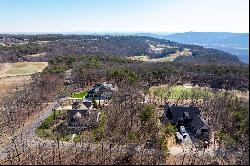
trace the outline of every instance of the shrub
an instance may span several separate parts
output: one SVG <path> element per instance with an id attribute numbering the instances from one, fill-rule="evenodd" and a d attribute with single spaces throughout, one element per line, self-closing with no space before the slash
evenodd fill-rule
<path id="1" fill-rule="evenodd" d="M 141 112 L 140 117 L 141 121 L 145 123 L 146 122 L 150 121 L 150 120 L 155 118 L 155 107 L 151 105 L 146 105 L 143 111 Z"/>

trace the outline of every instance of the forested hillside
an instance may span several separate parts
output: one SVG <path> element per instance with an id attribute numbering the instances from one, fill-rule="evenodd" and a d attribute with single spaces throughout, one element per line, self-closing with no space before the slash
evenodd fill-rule
<path id="1" fill-rule="evenodd" d="M 146 55 L 152 58 L 159 58 L 166 57 L 184 50 L 189 50 L 192 55 L 188 56 L 179 55 L 174 61 L 189 62 L 198 64 L 202 63 L 205 64 L 209 63 L 214 64 L 214 63 L 221 64 L 240 64 L 239 60 L 236 56 L 214 49 L 207 49 L 200 46 L 181 44 L 169 41 L 149 37 L 129 36 L 103 36 L 69 35 L 0 35 L 0 62 L 12 62 L 20 60 L 37 61 L 47 61 L 57 56 L 62 55 L 103 55 L 101 54 L 108 55 L 123 56 L 127 57 L 132 56 Z M 44 56 L 39 56 L 40 53 Z M 38 56 L 31 56 L 35 54 Z"/>
<path id="2" fill-rule="evenodd" d="M 249 34 L 247 33 L 237 33 L 217 32 L 188 32 L 184 33 L 164 34 L 139 33 L 136 35 L 143 36 L 147 36 L 174 41 L 179 43 L 188 44 L 197 44 L 205 47 L 206 48 L 212 48 L 227 52 L 231 54 L 235 55 L 243 62 L 248 63 L 249 59 Z"/>
<path id="3" fill-rule="evenodd" d="M 119 91 L 115 93 L 108 106 L 99 106 L 102 114 L 100 124 L 96 129 L 83 131 L 83 136 L 76 137 L 76 141 L 71 144 L 68 142 L 61 144 L 61 137 L 60 133 L 68 133 L 64 127 L 50 132 L 55 132 L 53 141 L 43 141 L 32 145 L 24 139 L 18 140 L 18 137 L 12 139 L 14 144 L 13 151 L 6 152 L 10 156 L 6 163 L 21 164 L 34 163 L 38 162 L 42 164 L 70 163 L 81 164 L 162 164 L 171 155 L 170 150 L 166 142 L 176 131 L 175 127 L 171 125 L 160 125 L 156 108 L 163 109 L 164 104 L 169 98 L 156 99 L 150 92 L 150 87 L 165 84 L 169 86 L 178 85 L 182 85 L 186 83 L 218 89 L 235 90 L 248 91 L 249 81 L 249 73 L 248 66 L 195 65 L 177 62 L 166 62 L 150 63 L 130 60 L 123 57 L 111 56 L 70 55 L 66 56 L 58 56 L 49 61 L 49 65 L 42 73 L 34 75 L 31 83 L 23 88 L 10 95 L 3 100 L 4 111 L 0 112 L 1 121 L 0 128 L 3 134 L 10 135 L 16 132 L 24 126 L 25 122 L 44 109 L 44 103 L 48 103 L 59 100 L 62 96 L 71 95 L 74 89 L 79 89 L 79 87 L 87 87 L 96 83 L 106 81 L 115 83 L 118 87 Z M 209 120 L 209 124 L 212 129 L 216 131 L 216 140 L 219 144 L 218 150 L 224 153 L 219 153 L 215 156 L 200 156 L 196 152 L 192 157 L 193 160 L 189 160 L 189 155 L 191 151 L 184 155 L 183 160 L 176 159 L 175 162 L 183 162 L 185 157 L 185 162 L 191 164 L 207 164 L 216 161 L 216 162 L 232 164 L 245 164 L 249 163 L 249 131 L 248 126 L 249 122 L 248 105 L 248 101 L 240 100 L 227 92 L 220 91 L 212 96 L 206 94 L 203 101 L 195 100 L 195 96 L 200 94 L 193 94 L 194 98 L 190 98 L 190 104 L 200 108 L 205 118 Z M 48 119 L 43 122 L 40 132 L 44 132 L 48 130 L 49 125 L 54 126 L 53 117 L 55 122 L 63 120 L 61 116 L 56 112 L 50 115 Z M 72 84 L 66 85 L 64 83 L 66 73 L 70 68 L 72 71 Z M 150 141 L 150 149 L 144 148 L 148 143 Z M 184 99 L 180 99 L 175 102 L 181 104 Z M 51 133 L 42 135 L 45 137 Z M 50 147 L 50 143 L 55 143 L 51 146 Z M 89 148 L 84 147 L 87 144 Z"/>

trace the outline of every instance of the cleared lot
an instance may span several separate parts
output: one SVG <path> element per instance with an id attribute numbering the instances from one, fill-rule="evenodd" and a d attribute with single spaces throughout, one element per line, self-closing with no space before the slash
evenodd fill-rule
<path id="1" fill-rule="evenodd" d="M 14 63 L 6 63 L 0 64 L 0 101 L 7 95 L 21 88 L 24 84 L 28 84 L 31 80 L 31 76 L 30 75 L 35 73 L 40 72 L 48 66 L 48 63 L 46 62 L 18 62 Z"/>
<path id="2" fill-rule="evenodd" d="M 0 64 L 0 78 L 13 76 L 28 75 L 43 71 L 43 69 L 44 69 L 48 66 L 48 62 L 17 62 L 15 63 L 6 63 Z"/>

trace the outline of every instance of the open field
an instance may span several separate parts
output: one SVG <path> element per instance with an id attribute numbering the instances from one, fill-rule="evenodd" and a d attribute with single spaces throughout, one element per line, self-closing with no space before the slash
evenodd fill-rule
<path id="1" fill-rule="evenodd" d="M 182 56 L 191 56 L 192 54 L 193 53 L 189 51 L 191 50 L 185 49 L 181 52 L 182 51 L 177 51 L 177 52 L 173 54 L 169 54 L 168 56 L 162 58 L 150 59 L 147 55 L 143 55 L 139 56 L 128 57 L 128 59 L 141 61 L 150 62 L 165 62 L 174 61 L 177 57 Z"/>
<path id="2" fill-rule="evenodd" d="M 12 77 L 15 76 L 28 75 L 33 74 L 39 72 L 40 72 L 48 66 L 48 63 L 46 62 L 18 62 L 14 63 L 8 63 L 0 64 L 0 78 L 12 76 Z"/>
<path id="3" fill-rule="evenodd" d="M 18 62 L 16 63 L 8 63 L 0 64 L 0 102 L 3 98 L 3 97 L 19 89 L 26 84 L 27 84 L 31 81 L 31 77 L 30 75 L 35 73 L 37 72 L 41 72 L 44 68 L 48 66 L 48 63 L 46 62 Z"/>
<path id="4" fill-rule="evenodd" d="M 178 99 L 192 99 L 190 98 L 197 99 L 204 99 L 204 98 L 213 96 L 214 94 L 212 90 L 209 90 L 204 88 L 188 86 L 174 86 L 170 87 L 166 85 L 161 85 L 163 86 L 158 86 L 152 87 L 150 88 L 150 92 L 159 97 L 171 99 L 177 100 Z"/>
<path id="5" fill-rule="evenodd" d="M 26 57 L 42 57 L 46 55 L 48 53 L 45 52 L 43 53 L 41 53 L 29 55 L 23 56 Z"/>
<path id="6" fill-rule="evenodd" d="M 222 94 L 225 92 L 244 100 L 249 100 L 249 91 L 246 92 L 234 90 L 235 91 L 228 91 L 224 90 L 220 91 L 221 90 L 216 90 L 208 88 L 195 86 L 190 85 L 186 85 L 180 86 L 182 85 L 168 87 L 170 86 L 167 85 L 163 85 L 159 86 L 154 86 L 150 88 L 150 92 L 154 95 L 163 98 L 167 98 L 170 100 L 188 100 L 193 98 L 198 100 L 200 99 L 204 99 L 209 97 L 213 97 L 216 94 Z"/>

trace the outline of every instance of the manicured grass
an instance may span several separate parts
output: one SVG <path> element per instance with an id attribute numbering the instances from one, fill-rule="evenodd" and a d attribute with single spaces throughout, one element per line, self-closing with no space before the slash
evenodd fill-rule
<path id="1" fill-rule="evenodd" d="M 55 110 L 55 112 L 53 111 L 51 115 L 43 121 L 39 128 L 37 130 L 36 128 L 36 133 L 39 137 L 53 140 L 54 139 L 56 138 L 55 134 L 53 132 L 53 128 L 51 127 L 54 121 L 54 119 L 58 118 L 61 115 L 67 112 L 63 110 Z"/>
<path id="2" fill-rule="evenodd" d="M 213 93 L 211 91 L 199 88 L 186 88 L 182 86 L 174 86 L 170 88 L 168 94 L 167 92 L 167 97 L 173 99 L 192 99 L 190 98 L 197 99 L 204 99 L 204 98 L 213 96 Z"/>
<path id="3" fill-rule="evenodd" d="M 87 96 L 88 92 L 84 91 L 85 92 L 75 93 L 70 97 L 75 98 L 83 98 Z"/>

